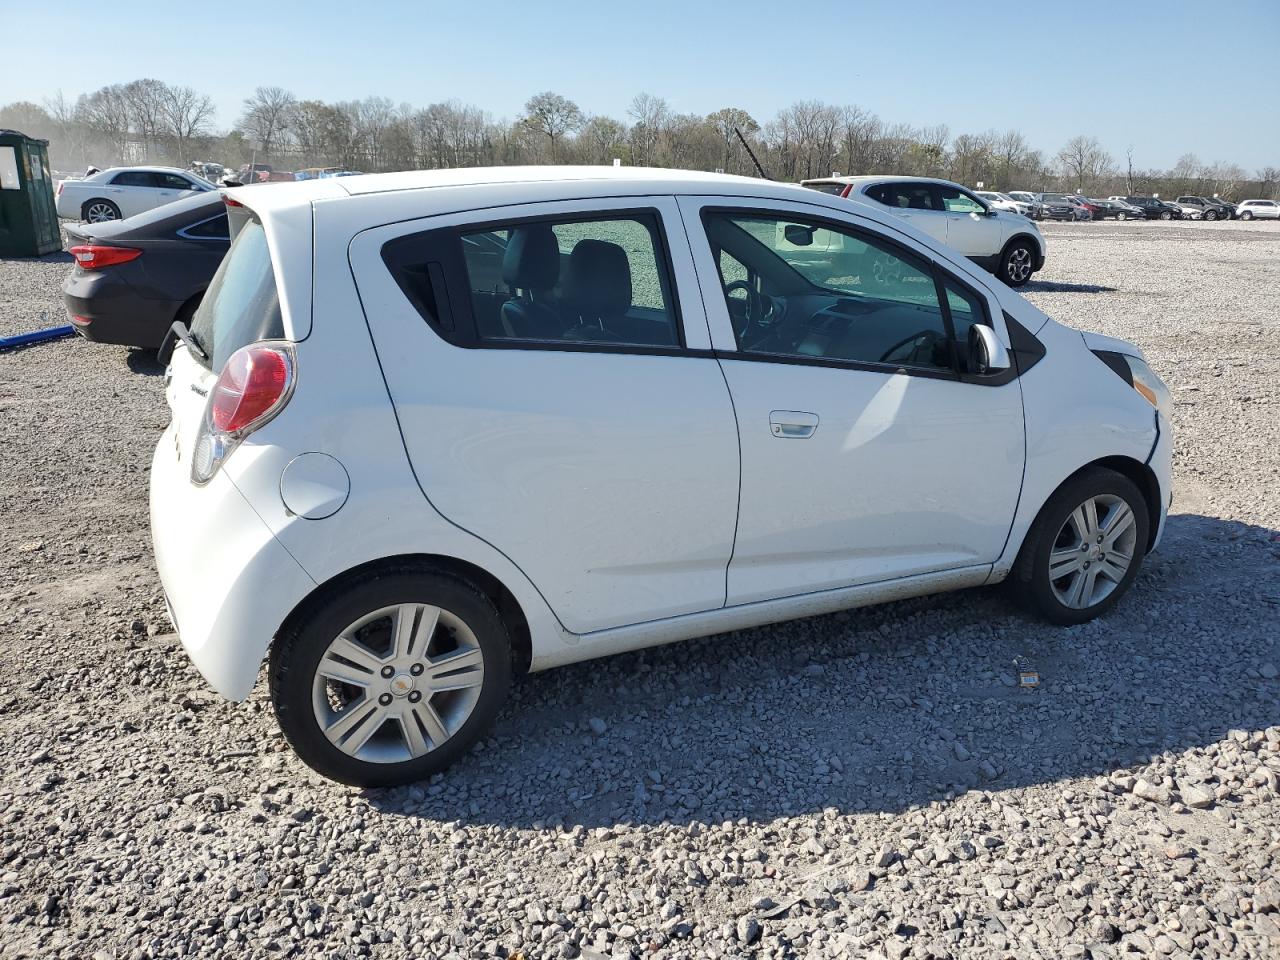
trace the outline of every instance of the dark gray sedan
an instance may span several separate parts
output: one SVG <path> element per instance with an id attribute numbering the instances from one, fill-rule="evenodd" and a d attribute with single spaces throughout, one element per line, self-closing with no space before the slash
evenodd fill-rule
<path id="1" fill-rule="evenodd" d="M 158 349 L 174 320 L 189 320 L 229 246 L 228 223 L 222 196 L 206 193 L 168 204 L 123 220 L 65 227 L 75 265 L 63 285 L 64 300 L 74 329 L 90 341 Z"/>

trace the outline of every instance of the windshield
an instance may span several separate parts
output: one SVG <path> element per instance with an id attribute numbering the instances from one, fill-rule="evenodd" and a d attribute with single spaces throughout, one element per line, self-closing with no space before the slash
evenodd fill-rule
<path id="1" fill-rule="evenodd" d="M 259 221 L 250 220 L 239 232 L 218 269 L 192 321 L 190 333 L 209 357 L 204 363 L 215 373 L 220 373 L 228 357 L 242 346 L 264 339 L 283 339 L 284 331 L 275 276 L 265 232 Z"/>

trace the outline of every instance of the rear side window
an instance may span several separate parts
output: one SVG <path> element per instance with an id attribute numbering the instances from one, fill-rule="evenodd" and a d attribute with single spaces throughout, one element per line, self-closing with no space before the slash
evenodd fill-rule
<path id="1" fill-rule="evenodd" d="M 153 174 L 145 171 L 126 171 L 116 175 L 112 180 L 112 185 L 121 186 L 152 187 L 157 185 Z"/>
<path id="2" fill-rule="evenodd" d="M 241 347 L 260 340 L 285 338 L 275 275 L 264 229 L 258 221 L 250 220 L 240 231 L 218 269 L 192 321 L 191 333 L 210 358 L 209 367 L 216 373 L 220 373 L 228 357 Z"/>
<path id="3" fill-rule="evenodd" d="M 846 188 L 845 184 L 829 182 L 804 183 L 803 186 L 808 188 L 832 195 L 841 195 Z"/>
<path id="4" fill-rule="evenodd" d="M 489 227 L 460 235 L 469 295 L 479 341 L 513 340 L 680 347 L 678 319 L 672 305 L 672 290 L 656 218 L 645 213 L 622 217 L 558 222 L 544 220 Z"/>
<path id="5" fill-rule="evenodd" d="M 225 239 L 229 237 L 229 226 L 227 217 L 224 213 L 193 225 L 182 231 L 183 235 L 205 239 Z"/>
<path id="6" fill-rule="evenodd" d="M 908 183 L 881 184 L 871 187 L 865 192 L 869 197 L 887 206 L 905 209 L 936 210 L 940 208 L 933 186 L 926 183 Z"/>

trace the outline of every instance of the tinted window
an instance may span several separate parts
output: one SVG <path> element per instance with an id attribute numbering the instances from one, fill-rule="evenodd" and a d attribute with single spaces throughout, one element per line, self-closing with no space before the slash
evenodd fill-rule
<path id="1" fill-rule="evenodd" d="M 230 355 L 243 346 L 264 339 L 280 339 L 285 337 L 275 276 L 265 233 L 260 223 L 251 219 L 240 231 L 218 269 L 192 321 L 191 331 L 211 359 L 209 367 L 218 374 Z"/>
<path id="2" fill-rule="evenodd" d="M 152 187 L 156 186 L 156 181 L 153 173 L 142 171 L 126 171 L 116 175 L 112 180 L 112 185 L 123 186 Z"/>
<path id="3" fill-rule="evenodd" d="M 189 236 L 203 238 L 219 238 L 224 239 L 229 237 L 229 226 L 226 214 L 221 214 L 188 227 L 183 232 Z"/>
<path id="4" fill-rule="evenodd" d="M 953 187 L 939 186 L 937 190 L 945 210 L 949 212 L 964 213 L 981 213 L 986 210 L 977 199 L 964 192 Z"/>
<path id="5" fill-rule="evenodd" d="M 833 195 L 841 195 L 846 188 L 846 185 L 841 183 L 823 182 L 818 183 L 808 183 L 803 185 L 811 189 Z"/>
<path id="6" fill-rule="evenodd" d="M 950 339 L 929 263 L 891 244 L 856 230 L 799 222 L 780 215 L 707 212 L 705 221 L 708 237 L 721 268 L 721 278 L 739 349 L 757 353 L 940 369 L 951 369 Z"/>
<path id="7" fill-rule="evenodd" d="M 667 267 L 656 219 L 648 214 L 622 217 L 558 222 L 542 221 L 493 227 L 460 235 L 477 334 L 481 340 L 523 340 L 585 342 L 626 345 L 679 346 L 680 340 Z"/>
<path id="8" fill-rule="evenodd" d="M 169 173 L 158 173 L 153 176 L 155 176 L 159 186 L 165 189 L 188 190 L 194 189 L 193 183 L 180 175 Z"/>
<path id="9" fill-rule="evenodd" d="M 879 202 L 888 206 L 907 209 L 932 210 L 941 209 L 932 184 L 907 182 L 882 184 L 867 189 L 866 195 Z"/>

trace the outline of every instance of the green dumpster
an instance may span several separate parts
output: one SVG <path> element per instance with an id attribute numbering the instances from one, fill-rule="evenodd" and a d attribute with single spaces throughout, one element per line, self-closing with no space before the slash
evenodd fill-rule
<path id="1" fill-rule="evenodd" d="M 48 141 L 29 137 L 15 130 L 0 129 L 0 257 L 33 257 L 59 250 L 62 244 L 48 162 Z"/>

